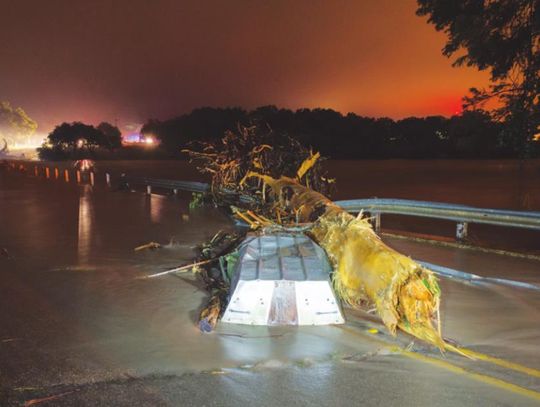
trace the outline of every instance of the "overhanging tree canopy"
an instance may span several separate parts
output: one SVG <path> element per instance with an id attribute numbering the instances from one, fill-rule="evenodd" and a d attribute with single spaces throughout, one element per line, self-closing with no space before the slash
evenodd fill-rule
<path id="1" fill-rule="evenodd" d="M 540 0 L 418 0 L 417 15 L 428 16 L 428 22 L 433 24 L 438 31 L 442 31 L 449 37 L 442 53 L 448 57 L 457 55 L 453 66 L 475 66 L 481 70 L 489 70 L 492 83 L 488 89 L 471 88 L 471 95 L 465 98 L 465 106 L 480 107 L 493 98 L 498 98 L 502 105 L 491 112 L 496 118 L 505 122 L 507 131 L 511 134 L 515 146 L 523 153 L 527 153 L 527 147 L 535 134 L 539 132 L 540 118 Z"/>

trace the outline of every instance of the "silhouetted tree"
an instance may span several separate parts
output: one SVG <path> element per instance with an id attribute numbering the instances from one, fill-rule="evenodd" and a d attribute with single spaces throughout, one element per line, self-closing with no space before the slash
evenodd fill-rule
<path id="1" fill-rule="evenodd" d="M 140 131 L 141 135 L 147 135 L 156 136 L 160 130 L 163 125 L 159 120 L 155 119 L 150 119 L 143 125 Z"/>
<path id="2" fill-rule="evenodd" d="M 27 115 L 25 111 L 21 108 L 13 108 L 9 102 L 5 101 L 0 101 L 0 135 L 4 139 L 6 139 L 8 144 L 19 142 L 26 142 L 35 132 L 37 128 L 37 123 Z"/>
<path id="3" fill-rule="evenodd" d="M 160 140 L 162 148 L 176 155 L 180 153 L 181 149 L 186 146 L 187 143 L 195 141 L 214 140 L 221 138 L 226 131 L 236 128 L 238 124 L 246 122 L 246 112 L 239 108 L 213 108 L 206 107 L 193 110 L 190 114 L 186 114 L 172 119 L 161 122 L 156 120 L 151 120 L 142 127 L 141 133 L 146 134 L 152 134 Z"/>
<path id="4" fill-rule="evenodd" d="M 47 159 L 86 158 L 93 157 L 95 150 L 100 147 L 109 148 L 109 144 L 106 135 L 93 126 L 78 122 L 71 123 L 63 123 L 55 128 L 48 136 L 46 141 L 38 151 L 40 158 Z"/>
<path id="5" fill-rule="evenodd" d="M 485 102 L 496 97 L 502 102 L 502 106 L 492 111 L 494 117 L 505 122 L 505 131 L 514 148 L 519 150 L 521 155 L 527 155 L 533 137 L 540 129 L 540 0 L 418 0 L 418 15 L 427 15 L 429 22 L 435 25 L 436 30 L 445 32 L 449 38 L 442 52 L 448 57 L 463 52 L 454 62 L 454 66 L 466 65 L 475 66 L 482 70 L 490 69 L 491 85 L 488 89 L 471 88 L 471 95 L 464 99 L 467 107 L 482 107 Z"/>
<path id="6" fill-rule="evenodd" d="M 122 147 L 122 142 L 121 133 L 119 129 L 115 126 L 107 122 L 102 122 L 96 127 L 104 136 L 104 142 L 106 143 L 105 147 L 109 148 L 111 150 Z"/>
<path id="7" fill-rule="evenodd" d="M 398 121 L 395 128 L 396 141 L 402 156 L 409 158 L 437 158 L 445 155 L 447 138 L 446 131 L 447 121 L 444 117 L 438 116 L 430 116 L 432 117 L 422 118 L 411 117 Z"/>
<path id="8" fill-rule="evenodd" d="M 511 156 L 511 149 L 502 137 L 501 128 L 501 124 L 493 121 L 488 113 L 483 111 L 465 111 L 462 115 L 453 117 L 449 120 L 448 127 L 448 139 L 452 156 L 458 158 L 495 158 Z"/>

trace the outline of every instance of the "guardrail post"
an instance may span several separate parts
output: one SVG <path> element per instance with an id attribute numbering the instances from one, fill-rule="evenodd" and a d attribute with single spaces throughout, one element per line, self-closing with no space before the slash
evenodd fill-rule
<path id="1" fill-rule="evenodd" d="M 152 187 L 151 185 L 147 185 L 146 188 L 146 193 L 149 195 L 151 195 L 152 191 Z"/>
<path id="2" fill-rule="evenodd" d="M 64 176 L 65 182 L 69 182 L 70 178 L 69 177 L 69 172 L 66 168 L 64 171 Z"/>
<path id="3" fill-rule="evenodd" d="M 90 173 L 90 182 L 91 186 L 94 186 L 95 182 L 95 178 L 94 173 L 92 170 Z"/>
<path id="4" fill-rule="evenodd" d="M 178 189 L 174 188 L 176 189 L 173 189 L 173 193 L 176 197 L 178 194 Z"/>
<path id="5" fill-rule="evenodd" d="M 45 167 L 45 176 L 48 180 L 50 177 L 50 171 L 49 167 Z"/>
<path id="6" fill-rule="evenodd" d="M 467 240 L 468 234 L 468 223 L 466 222 L 458 222 L 456 226 L 456 238 L 459 242 L 463 242 Z"/>
<path id="7" fill-rule="evenodd" d="M 379 213 L 375 213 L 375 230 L 378 234 L 380 232 L 381 226 L 381 214 Z"/>
<path id="8" fill-rule="evenodd" d="M 58 179 L 59 177 L 59 172 L 58 168 L 55 168 L 54 171 L 55 179 Z"/>
<path id="9" fill-rule="evenodd" d="M 377 233 L 380 232 L 381 224 L 381 213 L 376 212 L 372 212 L 370 213 L 370 217 L 369 219 L 372 226 Z"/>
<path id="10" fill-rule="evenodd" d="M 111 185 L 111 178 L 109 173 L 106 173 L 105 176 L 106 183 L 109 188 Z"/>
<path id="11" fill-rule="evenodd" d="M 34 166 L 34 174 L 37 178 L 38 174 L 38 167 L 36 166 Z"/>
<path id="12" fill-rule="evenodd" d="M 81 183 L 81 174 L 79 170 L 77 170 L 76 173 L 76 177 L 77 183 Z"/>

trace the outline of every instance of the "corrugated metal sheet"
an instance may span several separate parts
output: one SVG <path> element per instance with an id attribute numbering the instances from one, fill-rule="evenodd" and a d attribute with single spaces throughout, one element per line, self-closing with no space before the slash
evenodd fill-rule
<path id="1" fill-rule="evenodd" d="M 260 236 L 252 235 L 248 236 L 241 246 L 239 260 L 231 288 L 231 297 L 223 318 L 223 322 L 259 325 L 312 325 L 335 324 L 344 322 L 339 305 L 331 287 L 330 278 L 331 267 L 324 250 L 303 233 L 273 233 Z"/>

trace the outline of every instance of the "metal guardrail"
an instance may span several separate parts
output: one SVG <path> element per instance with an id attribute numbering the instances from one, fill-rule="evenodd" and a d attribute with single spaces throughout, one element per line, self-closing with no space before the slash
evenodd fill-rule
<path id="1" fill-rule="evenodd" d="M 147 187 L 147 192 L 151 193 L 151 188 L 158 188 L 172 190 L 175 194 L 179 191 L 183 191 L 199 193 L 210 192 L 210 185 L 206 183 L 187 181 L 160 179 L 141 177 L 124 176 L 126 177 L 120 177 L 120 182 L 126 182 L 132 185 L 142 185 Z"/>
<path id="2" fill-rule="evenodd" d="M 374 199 L 339 200 L 335 202 L 350 213 L 357 213 L 361 211 L 371 213 L 375 229 L 379 232 L 381 225 L 381 215 L 386 214 L 391 214 L 431 218 L 448 220 L 456 222 L 456 238 L 461 241 L 467 239 L 468 223 L 486 224 L 509 227 L 540 230 L 540 212 L 479 208 L 456 204 L 397 199 Z M 136 185 L 145 186 L 148 194 L 152 193 L 152 188 L 167 189 L 176 194 L 180 191 L 202 193 L 210 191 L 210 184 L 199 182 L 149 178 L 145 177 L 120 176 L 114 180 L 129 185 Z M 38 165 L 33 165 L 35 177 L 44 172 L 46 178 L 52 177 L 48 167 L 44 167 L 38 170 Z M 106 185 L 111 185 L 111 175 L 105 172 Z M 65 178 L 69 182 L 69 173 L 67 169 L 63 171 Z M 248 196 L 238 196 L 243 201 L 250 201 Z M 55 179 L 59 177 L 58 169 L 54 168 Z M 90 177 L 90 183 L 94 183 L 93 172 Z M 14 169 L 16 168 L 15 161 L 9 165 Z M 77 170 L 77 182 L 80 182 L 80 175 Z M 19 165 L 19 169 L 22 169 L 23 165 Z"/>
<path id="3" fill-rule="evenodd" d="M 362 211 L 368 212 L 373 215 L 376 230 L 380 230 L 381 214 L 392 214 L 443 219 L 457 222 L 456 231 L 456 239 L 465 240 L 468 233 L 468 223 L 474 223 L 540 230 L 540 212 L 522 211 L 480 208 L 462 205 L 443 203 L 396 199 L 360 199 L 336 201 L 336 203 L 348 211 L 355 213 Z"/>
<path id="4" fill-rule="evenodd" d="M 456 204 L 397 199 L 374 199 L 339 200 L 335 202 L 349 212 L 356 213 L 363 211 L 370 213 L 374 220 L 375 230 L 380 231 L 382 214 L 392 214 L 442 219 L 453 221 L 457 223 L 456 230 L 456 238 L 461 241 L 467 238 L 469 223 L 476 223 L 510 227 L 540 230 L 540 212 L 533 212 L 495 209 L 479 208 Z M 181 190 L 195 192 L 206 192 L 210 190 L 209 185 L 204 183 L 144 178 L 127 178 L 147 186 L 147 192 L 151 193 L 151 187 L 170 189 L 176 191 Z"/>
<path id="5" fill-rule="evenodd" d="M 129 185 L 138 185 L 145 186 L 148 194 L 152 193 L 153 188 L 171 190 L 175 196 L 179 191 L 183 191 L 199 193 L 205 193 L 211 190 L 210 184 L 192 181 L 169 180 L 163 179 L 158 179 L 143 177 L 122 176 L 118 179 L 121 184 L 123 182 Z M 253 198 L 249 196 L 236 193 L 238 192 L 223 190 L 221 192 L 238 198 L 241 202 L 248 203 L 253 202 Z"/>

